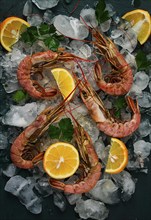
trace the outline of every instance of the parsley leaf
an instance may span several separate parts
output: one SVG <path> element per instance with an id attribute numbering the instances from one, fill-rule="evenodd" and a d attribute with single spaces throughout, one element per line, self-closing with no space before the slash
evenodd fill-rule
<path id="1" fill-rule="evenodd" d="M 114 102 L 113 105 L 115 112 L 114 113 L 117 118 L 120 118 L 121 114 L 121 109 L 126 107 L 126 103 L 125 98 L 121 96 L 122 97 L 118 97 Z"/>
<path id="2" fill-rule="evenodd" d="M 44 42 L 46 46 L 50 49 L 54 51 L 56 51 L 59 46 L 60 43 L 58 39 L 54 37 L 50 37 L 52 38 L 49 37 L 45 39 L 44 38 Z"/>
<path id="3" fill-rule="evenodd" d="M 120 118 L 121 114 L 121 110 L 116 110 L 114 114 L 116 118 Z"/>
<path id="4" fill-rule="evenodd" d="M 59 126 L 62 132 L 62 136 L 63 140 L 67 141 L 71 141 L 71 140 L 73 137 L 73 133 L 74 131 L 72 123 L 70 119 L 69 118 L 65 118 L 63 119 L 59 122 Z"/>
<path id="5" fill-rule="evenodd" d="M 107 10 L 104 9 L 106 9 L 106 5 L 105 0 L 99 0 L 98 5 L 97 3 L 95 12 L 98 23 L 100 24 L 106 21 L 110 18 L 109 14 Z"/>
<path id="6" fill-rule="evenodd" d="M 27 27 L 26 31 L 21 34 L 21 36 L 20 40 L 26 43 L 28 43 L 32 45 L 37 39 L 38 31 L 36 27 L 34 26 L 32 26 L 28 28 Z"/>
<path id="7" fill-rule="evenodd" d="M 64 37 L 62 35 L 58 35 L 54 26 L 52 25 L 50 25 L 43 23 L 38 27 L 32 26 L 26 29 L 26 31 L 22 33 L 20 40 L 31 45 L 36 41 L 39 40 L 43 41 L 46 46 L 50 49 L 54 51 L 56 51 L 58 49 L 61 39 L 62 41 Z"/>
<path id="8" fill-rule="evenodd" d="M 50 125 L 49 128 L 49 134 L 50 138 L 54 139 L 58 139 L 64 141 L 70 141 L 72 140 L 74 131 L 73 126 L 71 120 L 72 119 L 67 118 L 63 118 L 63 120 L 62 118 L 58 124 L 58 127 L 53 125 Z"/>
<path id="9" fill-rule="evenodd" d="M 145 70 L 151 67 L 151 61 L 148 60 L 145 53 L 141 50 L 139 50 L 136 56 L 136 61 L 138 69 L 139 70 Z"/>
<path id="10" fill-rule="evenodd" d="M 49 136 L 53 139 L 58 139 L 60 136 L 60 132 L 61 134 L 60 128 L 52 125 L 50 125 L 49 128 Z"/>
<path id="11" fill-rule="evenodd" d="M 41 36 L 42 35 L 49 33 L 49 31 L 50 27 L 46 24 L 42 23 L 38 29 L 38 30 Z"/>
<path id="12" fill-rule="evenodd" d="M 22 90 L 20 90 L 16 91 L 13 95 L 12 98 L 15 102 L 19 103 L 24 100 L 27 100 L 28 96 L 28 94 Z"/>

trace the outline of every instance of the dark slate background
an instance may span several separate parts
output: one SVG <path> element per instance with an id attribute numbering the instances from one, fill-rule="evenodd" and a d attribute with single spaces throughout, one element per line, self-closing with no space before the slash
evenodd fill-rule
<path id="1" fill-rule="evenodd" d="M 74 206 L 68 206 L 65 212 L 61 213 L 54 205 L 51 197 L 44 200 L 42 213 L 38 215 L 34 215 L 27 211 L 25 207 L 21 205 L 17 198 L 9 193 L 5 192 L 4 189 L 5 184 L 8 179 L 7 177 L 0 177 L 0 220 L 61 220 L 78 220 L 79 216 L 75 214 L 74 210 Z M 138 179 L 136 186 L 136 191 L 132 198 L 127 202 L 111 206 L 108 206 L 110 210 L 109 216 L 107 220 L 151 220 L 151 161 L 149 167 L 149 172 L 147 175 L 142 173 L 132 175 Z M 16 16 L 24 18 L 22 12 L 23 6 L 26 0 L 0 0 L 0 22 L 4 19 L 9 16 Z M 136 5 L 135 7 L 131 5 L 131 0 L 108 0 L 108 2 L 112 3 L 119 15 L 122 15 L 128 11 L 133 10 L 139 8 L 147 10 L 151 13 L 151 0 L 135 0 Z M 77 9 L 73 14 L 73 16 L 78 17 L 79 11 L 87 4 L 93 7 L 94 1 L 92 0 L 81 0 L 81 1 Z M 67 10 L 63 6 L 64 0 L 60 0 L 59 5 L 52 10 L 57 14 L 67 14 Z M 68 10 L 71 11 L 78 0 L 72 0 L 70 5 L 67 5 Z M 33 13 L 39 12 L 39 10 L 35 7 Z M 24 171 L 20 171 L 24 174 L 27 173 Z M 43 14 L 43 11 L 40 12 Z"/>

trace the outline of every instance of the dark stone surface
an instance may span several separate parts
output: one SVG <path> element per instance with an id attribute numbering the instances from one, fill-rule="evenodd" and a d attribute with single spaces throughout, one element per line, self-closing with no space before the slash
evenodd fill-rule
<path id="1" fill-rule="evenodd" d="M 9 193 L 5 192 L 4 189 L 5 184 L 8 178 L 3 176 L 4 177 L 0 177 L 0 220 L 61 220 L 76 220 L 80 218 L 75 214 L 74 210 L 74 206 L 68 206 L 65 212 L 63 213 L 55 207 L 52 201 L 52 197 L 46 198 L 43 203 L 43 209 L 42 213 L 38 215 L 34 215 L 27 211 L 25 207 L 21 205 L 17 198 Z M 110 210 L 109 216 L 107 220 L 151 220 L 151 164 L 150 162 L 149 172 L 147 175 L 142 173 L 140 174 L 133 174 L 138 180 L 136 184 L 136 191 L 130 201 L 116 205 L 112 206 L 108 206 Z M 1 21 L 7 17 L 15 15 L 23 18 L 22 13 L 23 6 L 26 0 L 0 0 L 0 19 Z M 131 0 L 108 0 L 108 2 L 112 3 L 119 15 L 121 15 L 128 11 L 135 9 L 131 4 Z M 147 10 L 151 12 L 151 0 L 134 0 L 138 4 L 137 8 L 141 8 Z M 79 10 L 87 4 L 94 6 L 94 0 L 81 0 L 81 1 L 77 9 L 73 14 L 73 16 L 78 16 Z M 64 0 L 60 0 L 59 5 L 52 10 L 57 14 L 61 13 L 66 14 L 68 10 L 64 8 L 63 4 Z M 66 5 L 66 6 L 70 12 L 78 0 L 71 0 L 72 4 Z M 34 13 L 38 10 L 35 6 Z M 43 14 L 43 10 L 41 13 Z"/>

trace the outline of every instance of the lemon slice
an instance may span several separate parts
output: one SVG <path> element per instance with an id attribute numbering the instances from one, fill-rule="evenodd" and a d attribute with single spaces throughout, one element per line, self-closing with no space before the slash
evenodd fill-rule
<path id="1" fill-rule="evenodd" d="M 116 138 L 111 138 L 111 147 L 109 153 L 109 155 L 105 171 L 106 173 L 115 174 L 120 173 L 126 166 L 128 162 L 128 151 L 124 143 L 120 140 Z"/>
<path id="2" fill-rule="evenodd" d="M 52 144 L 46 151 L 44 155 L 43 164 L 44 169 L 49 176 L 56 179 L 63 179 L 71 176 L 75 173 L 79 166 L 79 154 L 77 150 L 73 145 L 67 143 L 61 142 L 57 142 L 59 143 Z"/>
<path id="3" fill-rule="evenodd" d="M 0 28 L 1 28 L 0 35 L 0 41 L 2 45 L 7 51 L 11 51 L 11 46 L 17 42 L 19 38 L 21 33 L 28 27 L 31 25 L 24 20 L 20 18 L 16 17 L 8 17 L 1 23 Z"/>
<path id="4" fill-rule="evenodd" d="M 75 87 L 75 83 L 73 78 L 69 71 L 65 70 L 67 69 L 61 68 L 54 68 L 56 69 L 52 69 L 51 71 L 55 79 L 59 89 L 64 99 L 68 98 L 66 99 L 69 101 L 71 99 L 74 93 Z"/>
<path id="5" fill-rule="evenodd" d="M 151 31 L 151 18 L 149 12 L 144 10 L 138 9 L 128 12 L 122 16 L 122 18 L 128 21 L 132 24 L 132 28 L 135 32 L 137 34 L 137 38 L 140 43 L 140 44 L 144 44 L 146 42 L 150 35 Z"/>

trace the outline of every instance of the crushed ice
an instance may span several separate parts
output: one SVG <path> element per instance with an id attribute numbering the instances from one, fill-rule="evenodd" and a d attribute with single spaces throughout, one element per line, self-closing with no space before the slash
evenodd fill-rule
<path id="1" fill-rule="evenodd" d="M 42 0 L 44 1 L 39 0 L 32 0 L 32 1 L 39 9 L 43 10 L 55 7 L 58 3 L 60 1 L 58 0 L 50 0 L 52 1 L 48 0 Z"/>
<path id="2" fill-rule="evenodd" d="M 147 164 L 151 149 L 151 123 L 146 114 L 151 115 L 150 106 L 151 108 L 151 71 L 137 71 L 137 65 L 135 59 L 135 49 L 137 45 L 137 40 L 136 35 L 130 25 L 125 22 L 121 22 L 120 18 L 116 15 L 112 5 L 107 4 L 107 9 L 111 17 L 108 21 L 104 22 L 98 26 L 94 9 L 86 5 L 81 11 L 79 18 L 70 17 L 63 15 L 58 15 L 54 17 L 54 13 L 50 10 L 57 5 L 60 0 L 54 0 L 50 1 L 46 0 L 27 0 L 24 6 L 23 13 L 27 18 L 28 22 L 32 25 L 39 25 L 43 22 L 54 25 L 59 33 L 69 37 L 71 40 L 66 40 L 67 48 L 73 53 L 86 59 L 91 57 L 93 53 L 93 48 L 84 42 L 73 40 L 76 39 L 82 40 L 88 37 L 89 31 L 85 24 L 91 27 L 98 27 L 98 29 L 110 35 L 133 70 L 134 78 L 133 86 L 128 94 L 137 99 L 142 113 L 142 120 L 138 130 L 132 136 L 125 139 L 125 143 L 129 140 L 134 142 L 129 150 L 129 162 L 126 170 L 147 173 L 148 169 Z M 65 211 L 66 207 L 66 198 L 70 205 L 75 205 L 75 210 L 82 219 L 92 218 L 93 219 L 105 220 L 110 212 L 105 205 L 118 203 L 122 200 L 127 201 L 131 198 L 135 191 L 135 185 L 137 180 L 133 178 L 129 172 L 125 170 L 118 174 L 110 176 L 104 174 L 93 189 L 85 195 L 75 194 L 65 194 L 55 191 L 50 187 L 47 176 L 45 176 L 43 168 L 40 164 L 32 170 L 30 170 L 32 176 L 24 178 L 18 174 L 18 169 L 14 164 L 10 163 L 1 170 L 2 174 L 10 178 L 5 185 L 5 191 L 9 192 L 16 196 L 23 205 L 31 212 L 35 214 L 41 213 L 42 209 L 42 198 L 53 196 L 54 203 L 61 211 Z M 6 103 L 9 101 L 1 98 L 4 105 L 9 107 L 9 110 L 1 111 L 1 120 L 4 125 L 12 126 L 5 132 L 0 132 L 0 150 L 4 151 L 8 150 L 8 144 L 12 143 L 20 131 L 18 127 L 27 127 L 45 107 L 49 105 L 49 102 L 30 102 L 20 106 L 10 103 Z M 12 93 L 20 88 L 17 80 L 16 71 L 19 63 L 27 54 L 31 54 L 43 50 L 40 44 L 35 44 L 31 47 L 25 46 L 24 43 L 18 42 L 11 52 L 5 55 L 2 54 L 0 62 L 1 66 L 0 73 L 1 82 L 5 90 L 0 92 L 5 96 L 8 93 Z M 84 105 L 79 102 L 79 98 L 75 98 L 71 104 L 74 116 L 84 127 L 90 135 L 99 158 L 102 162 L 102 167 L 104 167 L 108 159 L 109 146 L 105 146 L 104 141 L 108 138 L 97 129 L 96 125 L 88 115 L 88 112 Z M 85 64 L 81 64 L 96 91 L 98 88 L 90 76 L 92 66 L 88 63 L 86 68 Z M 44 10 L 43 17 L 37 14 L 32 14 L 32 9 L 34 3 L 39 9 Z M 103 96 L 104 102 L 110 110 L 112 107 L 112 102 L 107 97 Z M 68 184 L 77 180 L 77 176 L 75 175 L 67 180 Z M 150 45 L 145 45 L 148 54 L 147 57 L 151 59 Z M 130 115 L 123 112 L 125 120 Z M 149 138 L 149 142 L 142 139 L 145 137 Z M 80 104 L 80 107 L 76 111 L 76 106 Z"/>
<path id="3" fill-rule="evenodd" d="M 81 10 L 80 14 L 80 18 L 81 22 L 82 22 L 87 25 L 91 27 L 95 27 L 94 28 L 98 26 L 98 22 L 96 18 L 95 11 L 92 7 L 91 9 L 88 5 L 83 9 Z"/>
<path id="4" fill-rule="evenodd" d="M 73 17 L 69 17 L 64 15 L 58 15 L 54 17 L 54 23 L 53 23 L 58 32 L 72 39 L 77 39 L 82 40 L 88 37 L 89 32 L 87 27 L 78 19 Z M 67 27 L 69 28 L 66 28 Z"/>
<path id="5" fill-rule="evenodd" d="M 5 125 L 6 124 L 13 126 L 22 127 L 26 127 L 34 121 L 36 117 L 41 111 L 45 109 L 45 104 L 43 104 L 39 106 L 36 102 L 31 102 L 33 103 L 28 103 L 22 106 L 16 106 L 14 105 L 10 106 L 10 110 L 6 113 L 2 119 L 2 121 Z"/>

